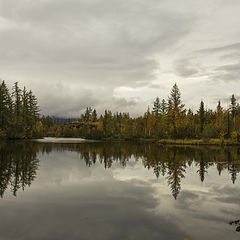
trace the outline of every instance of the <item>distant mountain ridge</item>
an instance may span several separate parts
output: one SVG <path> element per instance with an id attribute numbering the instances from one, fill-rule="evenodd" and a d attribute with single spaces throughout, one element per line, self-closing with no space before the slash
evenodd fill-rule
<path id="1" fill-rule="evenodd" d="M 53 119 L 55 123 L 59 123 L 72 122 L 77 121 L 80 119 L 78 118 L 73 118 L 59 117 L 52 116 Z"/>

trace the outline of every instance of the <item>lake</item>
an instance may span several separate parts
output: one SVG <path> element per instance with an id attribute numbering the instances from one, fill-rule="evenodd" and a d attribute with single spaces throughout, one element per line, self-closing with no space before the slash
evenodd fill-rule
<path id="1" fill-rule="evenodd" d="M 240 211 L 240 148 L 234 147 L 229 148 L 217 147 L 191 147 L 161 146 L 149 143 L 110 142 L 93 142 L 61 140 L 60 142 L 46 139 L 42 142 L 34 141 L 16 141 L 0 142 L 0 240 L 70 240 L 74 239 L 125 240 L 181 240 L 185 239 L 200 240 L 231 240 L 240 239 L 239 225 Z"/>

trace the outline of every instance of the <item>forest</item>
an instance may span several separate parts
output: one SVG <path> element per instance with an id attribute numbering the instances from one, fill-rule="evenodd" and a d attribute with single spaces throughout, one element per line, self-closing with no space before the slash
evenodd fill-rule
<path id="1" fill-rule="evenodd" d="M 133 118 L 128 112 L 113 112 L 109 110 L 105 110 L 104 114 L 98 115 L 97 111 L 91 107 L 87 107 L 84 113 L 79 116 L 79 119 L 74 121 L 57 122 L 53 116 L 42 116 L 38 105 L 37 98 L 33 95 L 32 91 L 27 91 L 26 88 L 20 89 L 17 82 L 14 84 L 11 93 L 3 80 L 0 86 L 0 137 L 12 139 L 17 138 L 36 138 L 44 136 L 61 137 L 80 137 L 90 139 L 99 139 L 133 140 L 137 139 L 156 140 L 183 139 L 188 139 L 192 140 L 201 139 L 206 142 L 212 139 L 217 139 L 221 142 L 226 140 L 232 143 L 236 144 L 240 143 L 240 106 L 234 94 L 229 97 L 229 104 L 228 108 L 223 108 L 219 100 L 215 109 L 206 108 L 204 101 L 200 102 L 198 110 L 194 112 L 192 109 L 187 109 L 183 103 L 181 97 L 181 93 L 176 83 L 173 86 L 167 99 L 156 98 L 151 107 L 141 116 Z"/>
<path id="2" fill-rule="evenodd" d="M 0 85 L 0 138 L 15 139 L 23 139 L 41 137 L 43 132 L 43 127 L 40 116 L 40 109 L 38 105 L 37 98 L 33 94 L 31 90 L 28 91 L 25 86 L 22 90 L 19 86 L 17 82 L 13 86 L 11 92 L 8 88 L 4 80 Z"/>

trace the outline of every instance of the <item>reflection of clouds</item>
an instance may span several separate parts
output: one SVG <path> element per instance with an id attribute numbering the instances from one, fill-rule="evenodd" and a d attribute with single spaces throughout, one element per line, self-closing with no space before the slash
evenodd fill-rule
<path id="1" fill-rule="evenodd" d="M 194 210 L 197 203 L 197 206 L 201 206 L 203 202 L 204 199 L 205 201 L 204 197 L 202 197 L 196 192 L 192 192 L 184 190 L 184 191 L 181 192 L 181 196 L 179 197 L 178 201 L 175 202 L 175 205 L 177 208 L 186 209 L 194 208 Z"/>
<path id="2" fill-rule="evenodd" d="M 7 207 L 0 207 L 1 213 L 0 224 L 1 236 L 4 239 L 42 239 L 114 239 L 175 239 L 176 236 L 185 237 L 184 231 L 180 231 L 179 228 L 163 215 L 158 215 L 151 211 L 157 205 L 156 200 L 152 198 L 153 189 L 151 187 L 137 184 L 133 181 L 128 182 L 114 181 L 88 182 L 87 183 L 86 182 L 75 185 L 71 187 L 62 186 L 57 189 L 51 186 L 44 188 L 33 190 L 23 195 L 21 201 L 14 203 L 8 203 Z M 11 227 L 15 230 L 10 232 L 8 222 L 11 222 Z"/>
<path id="3" fill-rule="evenodd" d="M 215 187 L 213 188 L 213 192 L 216 197 L 215 198 L 217 201 L 223 203 L 231 205 L 237 205 L 231 207 L 239 207 L 239 200 L 240 186 L 232 187 L 228 185 L 229 186 L 220 187 L 222 186 Z M 239 213 L 240 215 L 240 211 L 239 209 Z"/>
<path id="4" fill-rule="evenodd" d="M 181 182 L 182 190 L 176 201 L 173 197 L 167 182 L 167 175 L 156 178 L 151 164 L 149 168 L 140 156 L 137 162 L 132 154 L 127 163 L 122 166 L 119 158 L 116 162 L 118 154 L 108 154 L 112 163 L 111 168 L 104 168 L 104 162 L 100 163 L 98 157 L 95 164 L 89 165 L 82 156 L 90 157 L 84 152 L 89 153 L 96 149 L 85 147 L 81 146 L 81 154 L 76 152 L 76 148 L 72 148 L 72 151 L 66 151 L 63 147 L 54 149 L 48 154 L 39 154 L 40 166 L 37 178 L 26 192 L 19 194 L 17 199 L 7 195 L 1 202 L 0 232 L 3 239 L 71 239 L 174 239 L 189 238 L 199 240 L 225 239 L 232 240 L 236 239 L 235 230 L 227 223 L 231 220 L 239 218 L 239 194 L 240 186 L 238 181 L 233 185 L 229 185 L 230 179 L 227 169 L 219 176 L 215 165 L 209 166 L 205 180 L 202 184 L 198 173 L 199 164 L 194 162 L 186 168 L 185 178 Z M 176 158 L 176 161 L 182 161 L 187 156 L 182 154 L 182 158 Z M 10 221 L 13 232 L 9 231 Z"/>
<path id="5" fill-rule="evenodd" d="M 76 152 L 65 151 L 63 152 L 53 152 L 48 155 L 43 155 L 40 164 L 40 170 L 37 179 L 33 184 L 48 185 L 67 185 L 73 183 L 77 183 L 83 181 L 84 179 L 97 178 L 99 180 L 103 179 L 112 178 L 111 171 L 112 170 L 106 169 L 99 163 L 95 164 L 88 168 L 82 158 L 81 160 Z"/>
<path id="6" fill-rule="evenodd" d="M 115 168 L 113 172 L 114 172 L 114 178 L 120 180 L 124 181 L 125 180 L 137 179 L 147 181 L 147 182 L 153 179 L 155 179 L 155 177 L 152 172 L 152 170 L 149 171 L 148 169 L 144 168 L 141 161 L 140 161 L 133 163 L 132 161 L 131 164 L 127 164 L 127 167 L 123 168 Z"/>
<path id="7" fill-rule="evenodd" d="M 223 239 L 221 240 L 229 239 L 233 240 L 238 239 L 238 235 L 236 236 L 234 229 L 228 226 L 228 222 L 233 219 L 238 219 L 240 215 L 239 204 L 240 196 L 239 198 L 240 187 L 239 183 L 234 185 L 229 185 L 229 176 L 225 171 L 220 178 L 214 166 L 209 168 L 209 174 L 207 180 L 203 183 L 201 183 L 197 174 L 197 167 L 192 167 L 187 170 L 186 178 L 182 181 L 182 190 L 176 201 L 170 196 L 169 190 L 166 186 L 166 182 L 158 183 L 159 184 L 153 183 L 155 191 L 154 197 L 159 199 L 158 204 L 156 207 L 157 214 L 168 216 L 168 219 L 171 219 L 171 223 L 178 225 L 180 229 L 187 230 L 189 236 L 193 239 L 204 239 L 208 240 L 217 239 Z"/>

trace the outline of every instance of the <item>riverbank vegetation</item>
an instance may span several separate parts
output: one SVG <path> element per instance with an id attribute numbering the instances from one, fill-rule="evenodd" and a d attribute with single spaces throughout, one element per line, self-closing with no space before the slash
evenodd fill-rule
<path id="1" fill-rule="evenodd" d="M 107 109 L 104 114 L 98 117 L 97 112 L 90 107 L 86 109 L 85 113 L 81 115 L 79 121 L 57 125 L 53 125 L 49 129 L 48 133 L 52 136 L 63 137 L 81 137 L 93 139 L 141 139 L 146 140 L 151 139 L 156 141 L 160 140 L 161 143 L 172 143 L 178 140 L 183 144 L 235 144 L 240 144 L 240 107 L 234 95 L 230 96 L 230 104 L 227 109 L 223 108 L 219 100 L 215 109 L 206 108 L 203 101 L 200 102 L 199 109 L 195 112 L 191 109 L 186 109 L 181 99 L 181 93 L 176 83 L 173 87 L 167 100 L 157 97 L 154 102 L 152 107 L 148 109 L 143 115 L 132 119 L 128 113 L 113 113 Z"/>
<path id="2" fill-rule="evenodd" d="M 181 94 L 177 84 L 174 84 L 167 99 L 160 99 L 158 96 L 153 103 L 143 115 L 135 118 L 131 117 L 129 113 L 122 113 L 118 112 L 114 113 L 109 110 L 105 110 L 104 114 L 98 115 L 97 111 L 89 106 L 77 121 L 63 122 L 55 122 L 53 117 L 40 117 L 39 108 L 36 97 L 31 92 L 26 90 L 26 88 L 20 89 L 17 83 L 14 84 L 11 94 L 4 81 L 0 84 L 0 136 L 7 138 L 30 138 L 43 136 L 64 137 L 80 137 L 89 139 L 128 140 L 153 140 L 162 143 L 201 144 L 223 144 L 227 145 L 234 144 L 240 144 L 240 107 L 234 94 L 229 98 L 230 102 L 228 108 L 223 108 L 219 100 L 215 109 L 206 108 L 205 103 L 201 100 L 198 110 L 194 112 L 192 109 L 187 109 L 181 99 Z"/>

